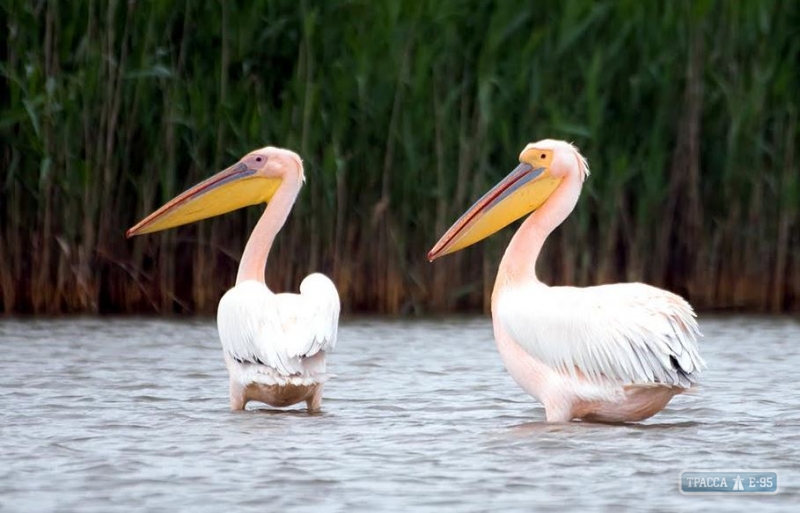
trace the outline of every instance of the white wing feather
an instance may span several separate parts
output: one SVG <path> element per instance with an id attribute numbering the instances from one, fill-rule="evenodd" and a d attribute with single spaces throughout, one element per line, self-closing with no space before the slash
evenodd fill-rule
<path id="1" fill-rule="evenodd" d="M 223 350 L 238 363 L 253 363 L 269 366 L 283 376 L 303 375 L 305 370 L 303 363 L 306 358 L 332 350 L 336 344 L 340 304 L 338 294 L 333 283 L 323 275 L 314 273 L 302 281 L 299 294 L 273 294 L 263 283 L 248 281 L 239 284 L 227 292 L 220 301 L 217 318 L 220 338 Z"/>
<path id="2" fill-rule="evenodd" d="M 665 384 L 688 388 L 696 379 L 696 374 L 706 366 L 697 349 L 696 340 L 700 333 L 691 306 L 679 296 L 645 284 L 631 283 L 582 288 L 568 287 L 550 287 L 540 284 L 532 284 L 510 288 L 502 292 L 495 313 L 509 335 L 532 356 L 558 371 L 574 375 L 579 371 L 590 380 L 611 379 L 630 384 Z"/>

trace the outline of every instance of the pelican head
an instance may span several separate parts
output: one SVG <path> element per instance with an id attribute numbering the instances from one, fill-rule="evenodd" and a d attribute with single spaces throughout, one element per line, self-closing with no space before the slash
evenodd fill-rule
<path id="1" fill-rule="evenodd" d="M 444 255 L 458 251 L 475 243 L 493 234 L 518 219 L 541 207 L 565 178 L 572 177 L 582 182 L 589 173 L 587 162 L 573 145 L 564 141 L 547 139 L 533 143 L 529 143 L 519 155 L 519 165 L 468 209 L 447 231 L 428 253 L 428 259 L 432 261 Z"/>
<path id="2" fill-rule="evenodd" d="M 300 157 L 292 151 L 273 147 L 267 147 L 250 152 L 235 164 L 207 179 L 182 193 L 145 218 L 126 232 L 127 237 L 159 231 L 230 212 L 243 207 L 269 202 L 282 183 L 287 182 L 297 183 L 298 190 L 304 179 L 302 163 Z"/>

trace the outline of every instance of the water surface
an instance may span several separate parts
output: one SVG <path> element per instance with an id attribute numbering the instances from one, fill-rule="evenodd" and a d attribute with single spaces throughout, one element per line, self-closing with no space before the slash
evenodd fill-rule
<path id="1" fill-rule="evenodd" d="M 327 384 L 322 414 L 309 416 L 300 408 L 286 412 L 265 409 L 236 413 L 228 412 L 227 377 L 212 320 L 174 321 L 126 319 L 0 320 L 0 511 L 321 511 L 524 511 L 721 510 L 796 511 L 800 500 L 800 323 L 789 318 L 703 317 L 701 350 L 709 365 L 697 394 L 676 397 L 664 412 L 639 425 L 544 424 L 544 409 L 518 388 L 504 370 L 495 349 L 489 318 L 412 321 L 356 320 L 342 323 L 337 351 L 331 355 L 329 369 L 337 376 Z M 780 494 L 767 497 L 691 497 L 678 494 L 678 474 L 684 469 L 778 469 Z"/>

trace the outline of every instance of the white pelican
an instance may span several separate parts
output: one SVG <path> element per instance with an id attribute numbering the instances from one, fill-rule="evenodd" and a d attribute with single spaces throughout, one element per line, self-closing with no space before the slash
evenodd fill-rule
<path id="1" fill-rule="evenodd" d="M 128 231 L 127 237 L 158 231 L 229 212 L 242 207 L 267 202 L 267 206 L 246 244 L 238 270 L 235 286 L 223 296 L 218 307 L 217 324 L 224 357 L 230 378 L 230 408 L 241 411 L 251 399 L 282 408 L 305 400 L 309 412 L 318 411 L 321 405 L 323 384 L 326 380 L 326 353 L 334 348 L 336 342 L 340 304 L 335 285 L 323 274 L 311 274 L 302 281 L 299 294 L 273 294 L 265 284 L 265 266 L 274 238 L 285 222 L 304 181 L 303 165 L 298 155 L 286 149 L 267 147 L 250 153 L 235 164 L 177 196 Z"/>
<path id="2" fill-rule="evenodd" d="M 671 398 L 691 387 L 705 364 L 697 350 L 696 337 L 700 334 L 691 305 L 675 294 L 641 283 L 617 284 L 582 288 L 563 286 L 549 286 L 536 279 L 535 264 L 546 237 L 567 218 L 577 203 L 584 179 L 589 175 L 588 163 L 575 147 L 563 141 L 545 140 L 526 145 L 519 157 L 520 164 L 505 178 L 475 203 L 443 236 L 428 254 L 429 261 L 459 250 L 485 238 L 532 211 L 513 237 L 501 261 L 492 296 L 492 314 L 495 339 L 502 359 L 509 373 L 520 386 L 544 405 L 548 422 L 566 422 L 576 419 L 610 422 L 638 421 L 650 417 L 665 407 Z"/>

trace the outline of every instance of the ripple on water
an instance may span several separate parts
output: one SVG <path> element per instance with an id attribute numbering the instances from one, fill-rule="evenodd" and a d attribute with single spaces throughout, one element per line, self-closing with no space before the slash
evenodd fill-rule
<path id="1" fill-rule="evenodd" d="M 339 346 L 329 361 L 334 377 L 326 386 L 324 411 L 317 415 L 259 407 L 234 414 L 227 409 L 227 379 L 213 322 L 133 319 L 7 320 L 0 322 L 0 388 L 2 439 L 0 455 L 0 508 L 17 511 L 245 510 L 350 511 L 354 510 L 475 511 L 581 510 L 738 510 L 757 506 L 760 512 L 791 510 L 798 501 L 800 402 L 800 344 L 800 324 L 790 319 L 735 317 L 700 319 L 705 335 L 700 344 L 709 366 L 696 393 L 677 397 L 665 411 L 640 425 L 546 424 L 542 407 L 519 390 L 501 367 L 488 318 L 428 321 L 353 321 L 342 324 Z M 681 496 L 676 487 L 681 469 L 758 468 L 781 471 L 781 494 L 770 498 L 727 497 L 703 498 Z"/>

